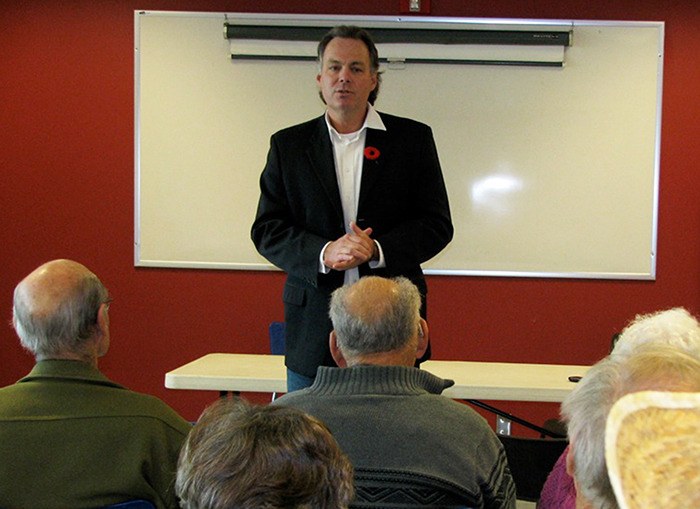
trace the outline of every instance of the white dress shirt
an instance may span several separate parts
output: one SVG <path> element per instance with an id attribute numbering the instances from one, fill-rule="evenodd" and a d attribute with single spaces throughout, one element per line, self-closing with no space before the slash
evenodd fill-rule
<path id="1" fill-rule="evenodd" d="M 336 175 L 340 194 L 346 233 L 351 233 L 350 222 L 357 220 L 357 208 L 361 185 L 365 143 L 367 129 L 386 130 L 381 118 L 372 105 L 368 103 L 368 110 L 363 126 L 356 132 L 345 134 L 338 133 L 329 120 L 328 113 L 326 113 L 326 121 L 333 147 Z M 345 270 L 344 284 L 350 284 L 360 278 L 358 268 Z M 371 268 L 385 267 L 385 262 L 381 246 L 375 240 L 379 253 L 379 260 L 369 262 Z M 325 245 L 320 254 L 320 272 L 327 273 L 331 270 L 323 262 L 324 252 L 330 242 Z"/>

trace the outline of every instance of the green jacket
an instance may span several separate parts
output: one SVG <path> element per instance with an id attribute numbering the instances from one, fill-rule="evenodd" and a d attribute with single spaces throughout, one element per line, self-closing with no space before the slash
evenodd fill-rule
<path id="1" fill-rule="evenodd" d="M 15 384 L 0 389 L 0 507 L 5 509 L 93 508 L 132 499 L 148 499 L 159 508 L 177 508 L 178 504 L 173 489 L 179 450 L 191 426 L 164 403 L 155 397 L 133 392 L 111 381 L 96 369 L 86 363 L 64 360 L 39 361 L 29 374 Z"/>

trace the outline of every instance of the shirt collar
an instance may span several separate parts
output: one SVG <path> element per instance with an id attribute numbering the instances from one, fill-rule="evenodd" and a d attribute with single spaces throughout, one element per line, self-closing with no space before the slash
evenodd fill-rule
<path id="1" fill-rule="evenodd" d="M 358 136 L 366 129 L 372 129 L 386 131 L 386 128 L 379 114 L 373 106 L 369 102 L 367 112 L 363 126 L 356 132 L 351 134 Z M 327 110 L 325 114 L 325 119 L 329 133 L 332 139 L 338 140 L 342 137 L 331 124 Z"/>
<path id="2" fill-rule="evenodd" d="M 376 110 L 372 105 L 368 103 L 368 110 L 363 128 L 369 128 L 379 130 L 386 131 L 386 128 L 379 114 Z"/>

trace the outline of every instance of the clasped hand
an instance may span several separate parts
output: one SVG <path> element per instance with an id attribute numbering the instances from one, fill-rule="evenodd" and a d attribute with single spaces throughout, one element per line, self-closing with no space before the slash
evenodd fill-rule
<path id="1" fill-rule="evenodd" d="M 350 223 L 351 232 L 330 243 L 327 247 L 324 254 L 324 263 L 327 267 L 337 270 L 342 271 L 354 268 L 372 259 L 375 255 L 376 246 L 374 242 L 370 237 L 373 228 L 369 227 L 364 230 L 360 229 L 354 222 Z"/>

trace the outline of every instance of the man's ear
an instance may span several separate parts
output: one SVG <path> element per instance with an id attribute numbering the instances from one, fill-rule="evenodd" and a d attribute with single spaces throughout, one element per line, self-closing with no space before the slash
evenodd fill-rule
<path id="1" fill-rule="evenodd" d="M 421 359 L 425 353 L 428 347 L 429 341 L 429 331 L 427 323 L 422 317 L 419 322 L 418 338 L 418 342 L 416 350 L 416 358 Z"/>
<path id="2" fill-rule="evenodd" d="M 334 329 L 332 330 L 329 337 L 329 341 L 330 351 L 332 356 L 336 363 L 339 367 L 343 368 L 347 367 L 347 362 L 342 353 L 337 343 L 337 336 Z"/>
<path id="3" fill-rule="evenodd" d="M 109 325 L 108 304 L 104 303 L 99 306 L 97 317 L 97 325 L 99 332 L 103 335 L 109 335 Z"/>
<path id="4" fill-rule="evenodd" d="M 109 304 L 103 303 L 98 310 L 97 319 L 97 329 L 94 339 L 95 337 L 97 352 L 97 356 L 101 357 L 105 355 L 109 349 L 110 345 L 109 315 L 108 312 Z"/>
<path id="5" fill-rule="evenodd" d="M 566 472 L 570 477 L 574 478 L 575 469 L 574 454 L 572 445 L 570 444 L 567 450 L 566 463 Z"/>

